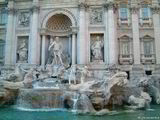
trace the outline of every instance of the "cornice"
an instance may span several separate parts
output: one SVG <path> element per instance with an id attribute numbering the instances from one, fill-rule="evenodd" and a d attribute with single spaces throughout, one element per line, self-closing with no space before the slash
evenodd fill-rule
<path id="1" fill-rule="evenodd" d="M 155 14 L 159 14 L 160 12 L 160 6 L 151 6 L 152 13 Z"/>

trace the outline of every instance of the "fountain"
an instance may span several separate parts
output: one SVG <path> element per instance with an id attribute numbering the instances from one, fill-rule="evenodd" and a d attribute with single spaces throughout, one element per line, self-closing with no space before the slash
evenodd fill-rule
<path id="1" fill-rule="evenodd" d="M 1 77 L 0 85 L 9 93 L 14 91 L 13 98 L 6 98 L 7 101 L 12 100 L 16 100 L 15 108 L 20 110 L 33 111 L 49 111 L 60 110 L 64 111 L 65 110 L 70 111 L 76 114 L 81 114 L 102 115 L 111 113 L 114 108 L 113 106 L 122 106 L 127 105 L 127 108 L 132 109 L 148 109 L 151 101 L 155 100 L 158 105 L 159 101 L 159 90 L 158 86 L 155 82 L 151 83 L 149 79 L 143 79 L 139 82 L 137 86 L 130 86 L 130 82 L 127 79 L 127 74 L 118 70 L 119 69 L 108 67 L 109 68 L 98 72 L 90 67 L 91 66 L 74 65 L 69 68 L 63 65 L 49 65 L 43 66 L 24 67 L 24 65 L 18 65 L 14 72 L 10 74 L 6 77 Z M 21 78 L 23 75 L 19 76 L 21 72 L 25 73 L 23 79 L 19 79 L 12 81 L 9 79 L 17 78 Z M 5 94 L 0 94 L 1 96 L 5 98 Z M 99 76 L 94 75 L 99 73 Z"/>

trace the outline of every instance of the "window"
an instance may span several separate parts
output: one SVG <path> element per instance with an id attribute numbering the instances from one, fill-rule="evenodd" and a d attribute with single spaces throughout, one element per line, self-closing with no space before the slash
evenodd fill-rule
<path id="1" fill-rule="evenodd" d="M 149 76 L 150 75 L 152 75 L 152 71 L 145 71 L 145 74 Z"/>
<path id="2" fill-rule="evenodd" d="M 130 53 L 129 45 L 129 41 L 123 41 L 122 44 L 122 52 L 121 50 L 122 55 L 124 55 L 128 56 Z"/>
<path id="3" fill-rule="evenodd" d="M 141 16 L 143 20 L 149 20 L 150 16 L 150 9 L 148 7 L 145 7 L 141 8 Z"/>
<path id="4" fill-rule="evenodd" d="M 155 64 L 156 61 L 155 56 L 154 38 L 151 37 L 147 35 L 142 38 L 141 39 L 141 63 L 144 64 Z"/>
<path id="5" fill-rule="evenodd" d="M 120 19 L 123 20 L 127 20 L 128 18 L 128 9 L 126 8 L 120 8 Z"/>
<path id="6" fill-rule="evenodd" d="M 124 36 L 120 38 L 120 55 L 124 58 L 129 58 L 131 53 L 132 53 L 131 49 L 132 51 L 131 46 L 131 41 L 129 37 L 128 36 Z"/>
<path id="7" fill-rule="evenodd" d="M 5 9 L 4 8 L 0 10 L 0 24 L 6 24 L 7 22 L 7 13 Z"/>
<path id="8" fill-rule="evenodd" d="M 133 64 L 133 55 L 132 54 L 133 52 L 132 45 L 133 47 L 132 42 L 132 38 L 128 37 L 130 36 L 125 35 L 123 36 L 118 39 L 119 41 L 119 63 L 122 64 L 128 64 L 126 65 L 131 64 Z"/>
<path id="9" fill-rule="evenodd" d="M 153 54 L 153 43 L 150 39 L 149 41 L 144 41 L 144 47 L 143 45 L 144 49 L 144 55 L 148 56 Z"/>
<path id="10" fill-rule="evenodd" d="M 4 58 L 4 48 L 5 42 L 2 40 L 0 40 L 0 60 Z"/>

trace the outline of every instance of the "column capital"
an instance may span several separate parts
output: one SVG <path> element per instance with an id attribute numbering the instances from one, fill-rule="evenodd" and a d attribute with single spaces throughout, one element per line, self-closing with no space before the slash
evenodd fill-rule
<path id="1" fill-rule="evenodd" d="M 85 9 L 89 7 L 84 1 L 84 3 L 82 2 L 78 4 L 78 7 L 81 9 Z"/>
<path id="2" fill-rule="evenodd" d="M 73 34 L 77 34 L 78 30 L 78 27 L 72 26 L 71 25 L 72 33 Z"/>
<path id="3" fill-rule="evenodd" d="M 133 6 L 129 8 L 131 9 L 130 10 L 132 14 L 137 14 L 139 11 L 139 7 L 137 6 Z"/>
<path id="4" fill-rule="evenodd" d="M 38 5 L 33 5 L 31 9 L 31 12 L 39 12 L 40 8 L 40 6 Z"/>
<path id="5" fill-rule="evenodd" d="M 159 14 L 160 12 L 160 7 L 158 6 L 152 6 L 151 9 L 153 14 Z"/>
<path id="6" fill-rule="evenodd" d="M 10 14 L 14 15 L 17 11 L 15 8 L 8 8 L 7 10 L 8 14 Z"/>
<path id="7" fill-rule="evenodd" d="M 103 6 L 105 7 L 104 8 L 108 9 L 112 9 L 115 8 L 115 3 L 112 1 L 108 1 L 110 2 L 106 2 Z"/>

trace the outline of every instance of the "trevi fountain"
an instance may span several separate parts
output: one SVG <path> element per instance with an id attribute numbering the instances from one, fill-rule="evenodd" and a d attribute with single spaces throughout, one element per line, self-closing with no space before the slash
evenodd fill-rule
<path id="1" fill-rule="evenodd" d="M 6 5 L 8 16 L 6 28 L 6 38 L 5 42 L 4 59 L 1 55 L 2 48 L 0 51 L 0 120 L 146 120 L 160 119 L 160 58 L 160 39 L 160 18 L 159 13 L 160 9 L 158 0 L 127 0 L 48 0 L 8 0 L 6 3 L 5 0 L 0 0 L 0 4 L 3 3 L 2 7 Z M 0 34 L 0 40 L 4 38 Z M 3 27 L 0 29 L 3 33 Z"/>

